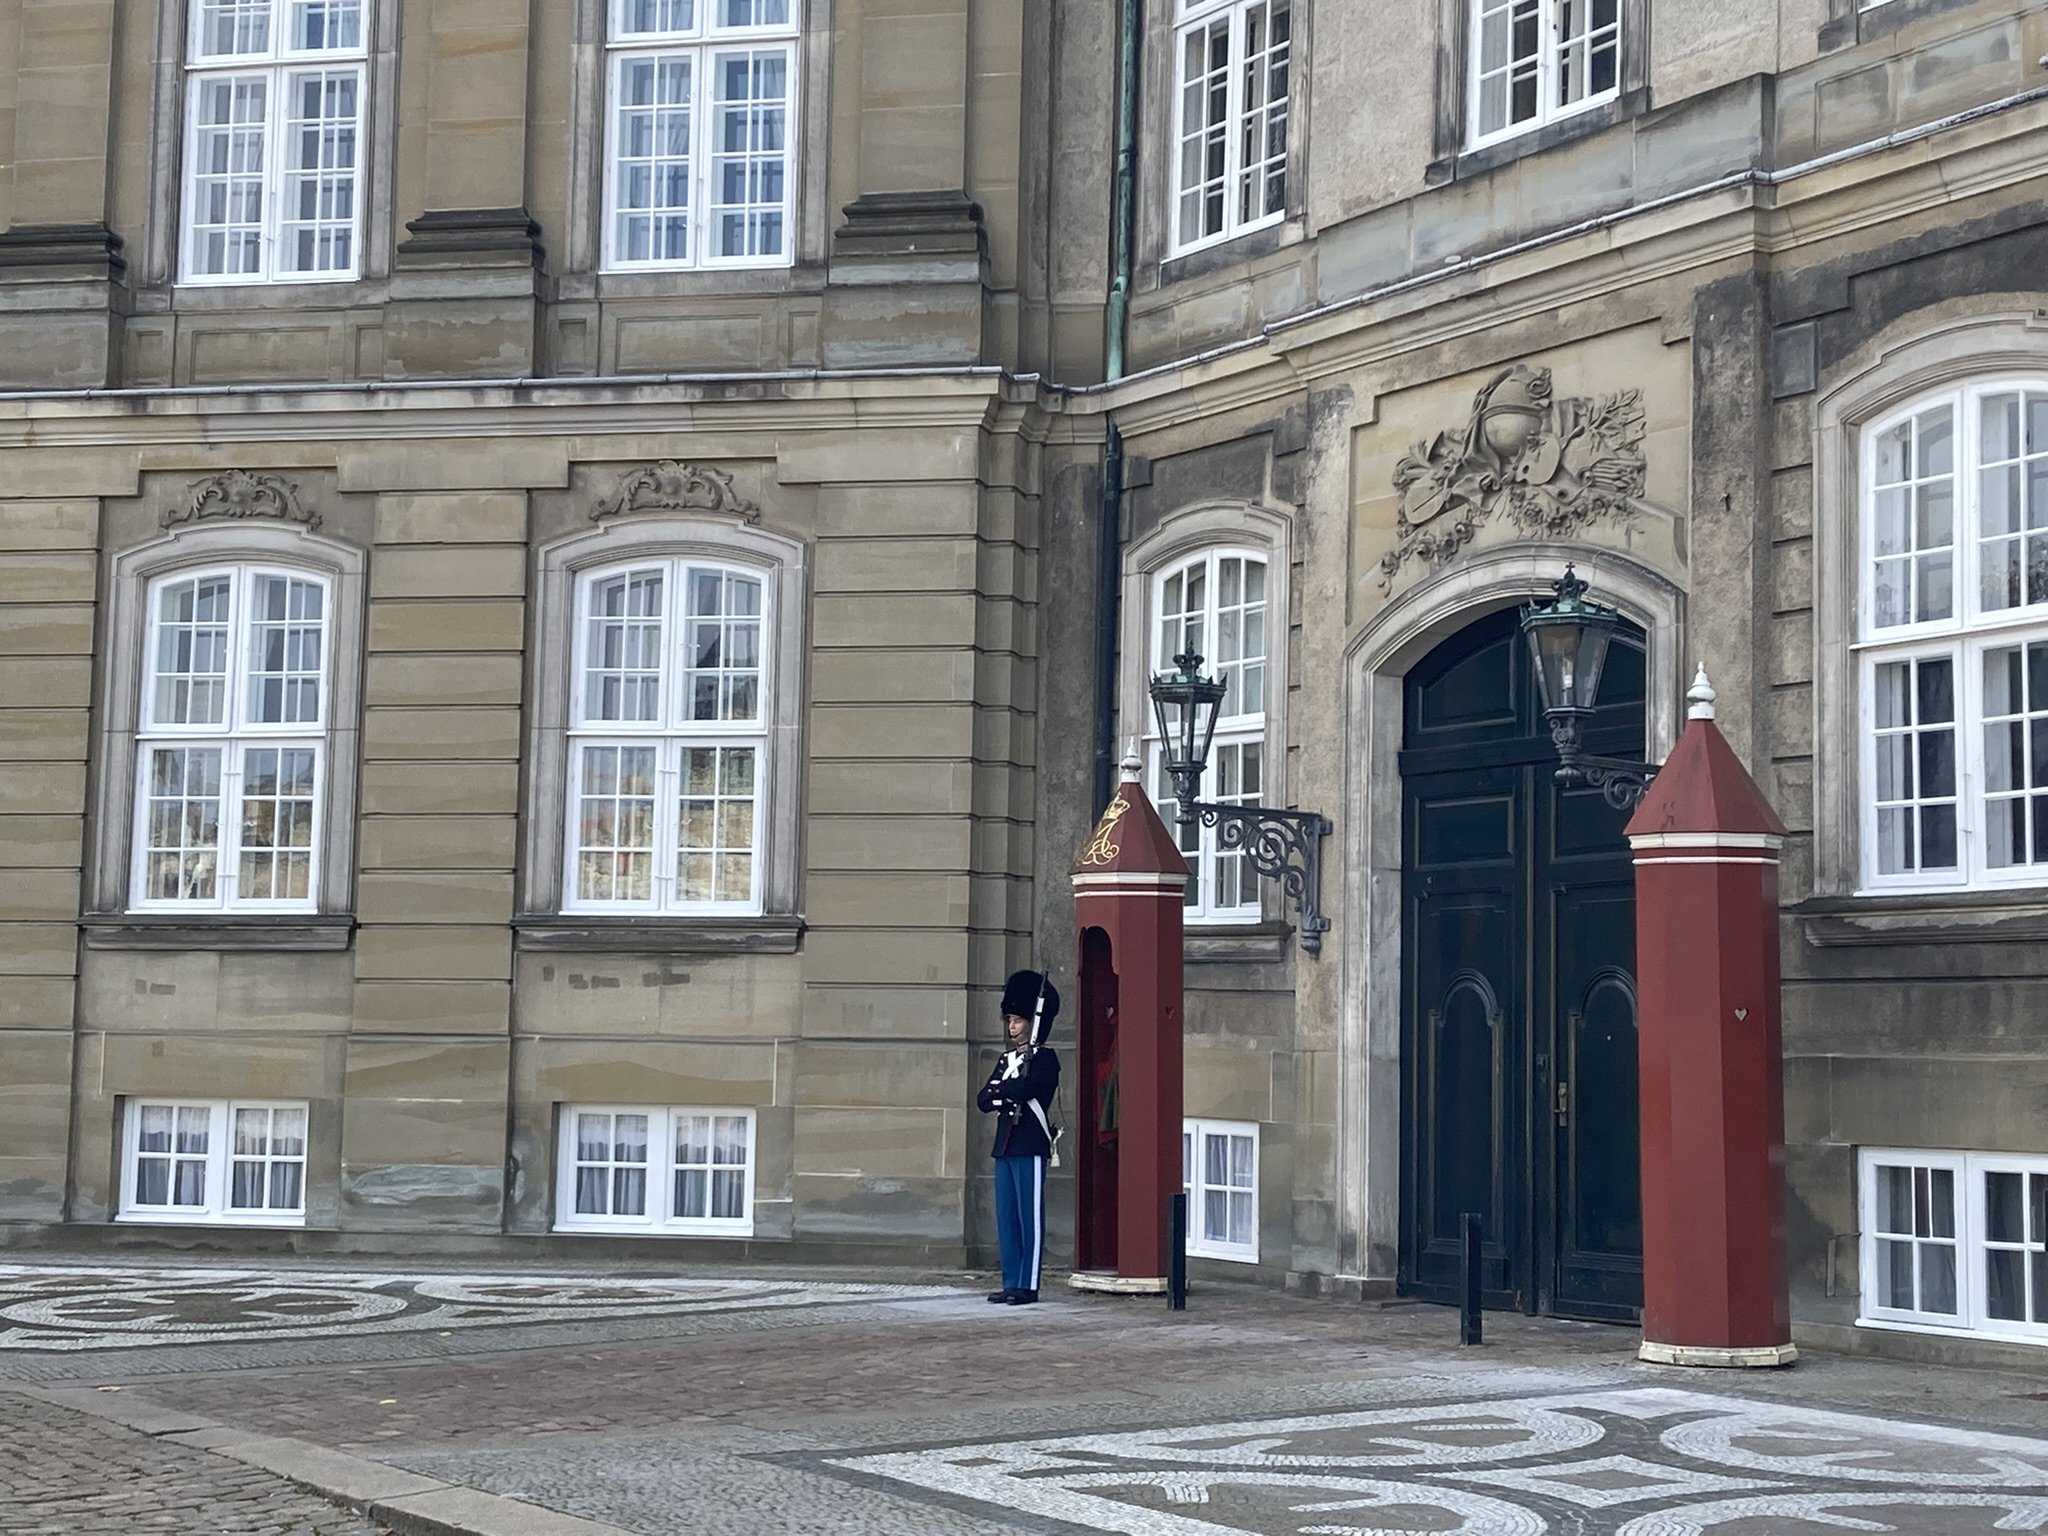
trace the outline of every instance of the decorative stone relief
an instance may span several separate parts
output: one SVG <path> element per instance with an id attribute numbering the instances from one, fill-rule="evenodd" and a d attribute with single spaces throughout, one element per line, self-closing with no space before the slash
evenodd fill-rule
<path id="1" fill-rule="evenodd" d="M 185 502 L 165 508 L 159 521 L 164 528 L 219 517 L 233 519 L 264 517 L 303 523 L 308 530 L 317 530 L 321 521 L 319 512 L 300 503 L 297 484 L 274 474 L 257 474 L 234 468 L 191 484 Z"/>
<path id="2" fill-rule="evenodd" d="M 1401 457 L 1392 480 L 1400 495 L 1396 546 L 1381 560 L 1381 586 L 1387 589 L 1411 557 L 1440 568 L 1474 539 L 1479 526 L 1503 515 L 1533 538 L 1563 538 L 1599 520 L 1631 527 L 1647 478 L 1641 445 L 1646 423 L 1639 389 L 1597 398 L 1554 398 L 1551 371 L 1516 363 L 1495 376 L 1477 395 L 1471 417 L 1460 431 L 1439 433 Z"/>
<path id="3" fill-rule="evenodd" d="M 698 511 L 735 515 L 749 524 L 758 523 L 762 509 L 735 490 L 732 475 L 716 468 L 670 460 L 630 470 L 621 475 L 613 495 L 595 504 L 590 515 L 593 521 L 623 514 L 649 512 Z"/>

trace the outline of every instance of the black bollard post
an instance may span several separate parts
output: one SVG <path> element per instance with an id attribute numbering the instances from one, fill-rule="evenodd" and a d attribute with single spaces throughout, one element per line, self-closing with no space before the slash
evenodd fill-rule
<path id="1" fill-rule="evenodd" d="M 1168 1211 L 1168 1293 L 1170 1310 L 1186 1310 L 1186 1244 L 1188 1224 L 1188 1196 L 1184 1189 L 1170 1197 Z"/>
<path id="2" fill-rule="evenodd" d="M 1481 1243 L 1482 1225 L 1480 1213 L 1466 1212 L 1463 1216 L 1463 1240 L 1464 1278 L 1460 1325 L 1460 1346 L 1474 1346 L 1482 1344 L 1481 1299 Z"/>

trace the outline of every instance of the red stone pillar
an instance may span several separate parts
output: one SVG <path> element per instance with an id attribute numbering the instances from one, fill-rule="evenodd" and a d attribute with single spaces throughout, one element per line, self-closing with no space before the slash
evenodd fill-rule
<path id="1" fill-rule="evenodd" d="M 1182 1188 L 1183 1062 L 1183 894 L 1188 875 L 1185 857 L 1139 783 L 1139 762 L 1125 759 L 1121 784 L 1072 867 L 1079 939 L 1076 979 L 1076 1194 L 1077 1256 L 1071 1283 L 1078 1289 L 1161 1292 L 1167 1285 L 1166 1202 Z"/>
<path id="2" fill-rule="evenodd" d="M 1784 827 L 1713 722 L 1713 690 L 1701 670 L 1692 690 L 1689 723 L 1625 829 L 1635 855 L 1637 901 L 1644 1287 L 1642 1360 L 1675 1365 L 1772 1366 L 1797 1358 L 1790 1336 L 1783 1179 L 1784 1153 L 1778 870 Z"/>

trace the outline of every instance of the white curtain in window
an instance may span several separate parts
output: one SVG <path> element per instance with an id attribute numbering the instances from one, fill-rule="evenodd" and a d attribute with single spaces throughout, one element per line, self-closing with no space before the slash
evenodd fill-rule
<path id="1" fill-rule="evenodd" d="M 1864 881 L 1870 888 L 2040 884 L 2048 867 L 2048 382 L 1999 381 L 1943 392 L 1876 421 L 1864 434 L 1858 639 L 1862 689 Z"/>
<path id="2" fill-rule="evenodd" d="M 761 899 L 761 778 L 766 749 L 767 677 L 765 583 L 759 573 L 674 559 L 596 573 L 579 582 L 579 650 L 573 719 L 565 909 L 689 912 L 759 911 Z"/>
<path id="3" fill-rule="evenodd" d="M 164 578 L 152 586 L 138 761 L 136 864 L 132 903 L 139 908 L 311 910 L 314 900 L 328 669 L 329 587 L 321 578 L 250 566 Z"/>

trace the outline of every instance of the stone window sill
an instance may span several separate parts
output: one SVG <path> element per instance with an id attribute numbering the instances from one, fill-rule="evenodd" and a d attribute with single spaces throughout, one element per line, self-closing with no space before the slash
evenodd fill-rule
<path id="1" fill-rule="evenodd" d="M 87 948 L 104 950 L 173 951 L 341 952 L 350 948 L 356 921 L 352 915 L 284 916 L 265 915 L 195 918 L 180 914 L 160 915 L 90 916 L 80 924 Z"/>
<path id="2" fill-rule="evenodd" d="M 1928 16 L 1958 9 L 1971 4 L 1973 0 L 1891 0 L 1879 5 L 1859 6 L 1855 0 L 1836 0 L 1840 12 L 1822 26 L 1818 35 L 1819 52 L 1825 54 L 1891 35 Z"/>
<path id="3" fill-rule="evenodd" d="M 1303 240 L 1306 224 L 1299 213 L 1291 212 L 1281 220 L 1237 233 L 1183 254 L 1163 256 L 1157 266 L 1157 287 L 1164 288 L 1181 281 L 1209 277 L 1235 269 L 1246 263 L 1275 254 Z"/>
<path id="4" fill-rule="evenodd" d="M 1591 136 L 1644 113 L 1648 107 L 1648 90 L 1626 90 L 1609 102 L 1477 148 L 1446 154 L 1425 168 L 1425 186 L 1434 187 L 1474 177 L 1560 145 Z"/>
<path id="5" fill-rule="evenodd" d="M 1295 931 L 1293 925 L 1285 922 L 1261 922 L 1256 924 L 1217 925 L 1188 929 L 1184 935 L 1184 960 L 1189 963 L 1271 963 L 1284 959 Z"/>
<path id="6" fill-rule="evenodd" d="M 2037 943 L 2048 938 L 2048 893 L 1998 891 L 1841 898 L 1813 898 L 1786 909 L 1787 914 L 1799 919 L 1808 945 L 1816 948 L 1963 943 Z"/>
<path id="7" fill-rule="evenodd" d="M 792 954 L 798 951 L 806 923 L 798 916 L 753 916 L 737 918 L 584 918 L 571 916 L 528 916 L 515 922 L 516 946 L 521 951 L 561 953 L 690 954 Z"/>

